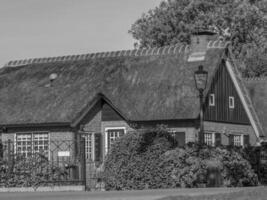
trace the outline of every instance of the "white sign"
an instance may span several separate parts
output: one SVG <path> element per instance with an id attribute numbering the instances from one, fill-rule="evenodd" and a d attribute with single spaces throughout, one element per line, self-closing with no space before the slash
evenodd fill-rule
<path id="1" fill-rule="evenodd" d="M 69 157 L 70 156 L 70 152 L 68 151 L 59 151 L 58 154 L 59 157 L 64 157 L 65 156 Z"/>

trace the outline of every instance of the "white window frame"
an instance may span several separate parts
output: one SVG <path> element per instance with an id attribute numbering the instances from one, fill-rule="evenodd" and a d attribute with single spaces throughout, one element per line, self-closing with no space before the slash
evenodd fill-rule
<path id="1" fill-rule="evenodd" d="M 34 140 L 33 142 L 33 135 L 36 134 L 47 134 L 48 138 L 48 160 L 50 160 L 50 153 L 51 155 L 50 148 L 50 132 L 46 131 L 29 131 L 25 132 L 16 132 L 14 135 L 14 151 L 16 155 L 17 151 L 17 135 L 22 135 L 31 134 L 32 150 L 33 151 L 34 151 L 33 144 Z"/>
<path id="2" fill-rule="evenodd" d="M 108 152 L 108 130 L 109 130 L 123 129 L 124 130 L 124 134 L 126 134 L 126 127 L 105 127 L 104 131 L 105 129 L 105 156 Z"/>
<path id="3" fill-rule="evenodd" d="M 215 106 L 215 94 L 213 93 L 209 95 L 209 106 Z"/>
<path id="4" fill-rule="evenodd" d="M 238 147 L 239 146 L 243 147 L 244 145 L 244 135 L 242 134 L 233 134 L 233 145 Z M 240 145 L 235 142 L 235 137 L 240 137 Z"/>
<path id="5" fill-rule="evenodd" d="M 215 132 L 211 132 L 205 131 L 204 134 L 204 144 L 211 146 L 215 146 Z M 206 139 L 205 134 L 210 134 L 211 136 L 211 144 L 208 144 L 205 139 Z"/>
<path id="6" fill-rule="evenodd" d="M 83 132 L 82 137 L 84 137 L 85 141 L 85 149 L 87 149 L 90 147 L 87 147 L 88 143 L 88 137 L 92 137 L 90 138 L 91 142 L 91 161 L 95 161 L 95 132 L 85 132 L 87 131 Z M 89 155 L 89 152 L 85 152 L 86 159 L 88 159 L 90 158 L 87 158 L 87 155 Z"/>
<path id="7" fill-rule="evenodd" d="M 229 96 L 229 108 L 233 109 L 234 107 L 235 109 L 235 98 L 233 96 Z"/>

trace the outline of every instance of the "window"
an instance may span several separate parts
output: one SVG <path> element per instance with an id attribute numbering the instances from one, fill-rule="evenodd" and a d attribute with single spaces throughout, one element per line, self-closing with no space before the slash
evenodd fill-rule
<path id="1" fill-rule="evenodd" d="M 93 157 L 93 133 L 87 133 L 82 136 L 85 138 L 85 157 L 87 160 L 91 160 L 95 159 Z"/>
<path id="2" fill-rule="evenodd" d="M 222 135 L 221 137 L 222 134 L 218 132 L 208 132 L 204 133 L 204 142 L 206 145 L 213 146 L 220 146 L 221 144 L 221 142 L 222 138 L 221 140 Z"/>
<path id="3" fill-rule="evenodd" d="M 48 133 L 18 133 L 20 134 L 16 134 L 16 152 L 17 154 L 21 154 L 27 157 L 33 154 L 34 153 L 43 153 L 46 155 L 48 155 L 49 141 L 48 137 Z"/>
<path id="4" fill-rule="evenodd" d="M 229 108 L 234 108 L 235 107 L 235 103 L 234 98 L 235 97 L 231 96 L 229 98 Z"/>
<path id="5" fill-rule="evenodd" d="M 242 135 L 234 135 L 233 138 L 233 142 L 234 146 L 243 146 L 243 139 Z"/>
<path id="6" fill-rule="evenodd" d="M 114 144 L 115 140 L 120 137 L 124 135 L 126 131 L 124 127 L 116 127 L 114 128 L 107 128 L 105 129 L 106 137 L 106 145 L 104 146 L 106 146 L 105 150 L 106 148 L 106 154 L 109 150 L 110 151 L 112 144 Z"/>
<path id="7" fill-rule="evenodd" d="M 82 136 L 83 137 L 85 138 L 85 156 L 86 160 L 91 161 L 101 161 L 102 157 L 102 144 L 101 142 L 102 138 L 102 134 L 93 132 L 95 133 L 84 132 Z"/>
<path id="8" fill-rule="evenodd" d="M 214 146 L 215 142 L 215 134 L 213 133 L 204 133 L 204 142 L 205 144 L 210 146 Z"/>
<path id="9" fill-rule="evenodd" d="M 234 133 L 235 134 L 230 134 L 229 137 L 229 145 L 232 146 L 245 147 L 250 146 L 250 138 L 248 134 L 244 134 Z"/>
<path id="10" fill-rule="evenodd" d="M 215 106 L 215 95 L 214 94 L 210 94 L 209 97 L 209 106 Z"/>

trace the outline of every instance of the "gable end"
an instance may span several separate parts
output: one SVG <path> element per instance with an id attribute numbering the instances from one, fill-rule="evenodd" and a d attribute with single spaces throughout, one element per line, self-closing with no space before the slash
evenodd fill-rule
<path id="1" fill-rule="evenodd" d="M 248 117 L 238 93 L 224 62 L 222 62 L 218 68 L 212 80 L 212 82 L 206 97 L 205 103 L 204 114 L 204 120 L 209 121 L 221 122 L 225 123 L 246 124 L 250 124 Z M 209 102 L 211 98 L 213 100 L 212 104 Z"/>

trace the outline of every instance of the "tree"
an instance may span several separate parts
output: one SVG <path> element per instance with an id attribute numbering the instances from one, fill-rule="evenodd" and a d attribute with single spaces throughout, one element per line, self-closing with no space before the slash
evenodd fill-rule
<path id="1" fill-rule="evenodd" d="M 231 41 L 233 52 L 236 58 L 244 61 L 247 67 L 241 70 L 245 76 L 256 76 L 267 75 L 267 66 L 266 62 L 267 48 L 267 42 L 264 24 L 267 20 L 267 0 L 168 0 L 162 1 L 159 6 L 151 10 L 145 14 L 133 24 L 129 32 L 138 42 L 138 47 L 143 48 L 160 47 L 166 45 L 174 44 L 180 42 L 189 44 L 191 34 L 200 28 L 208 29 L 212 28 Z"/>

